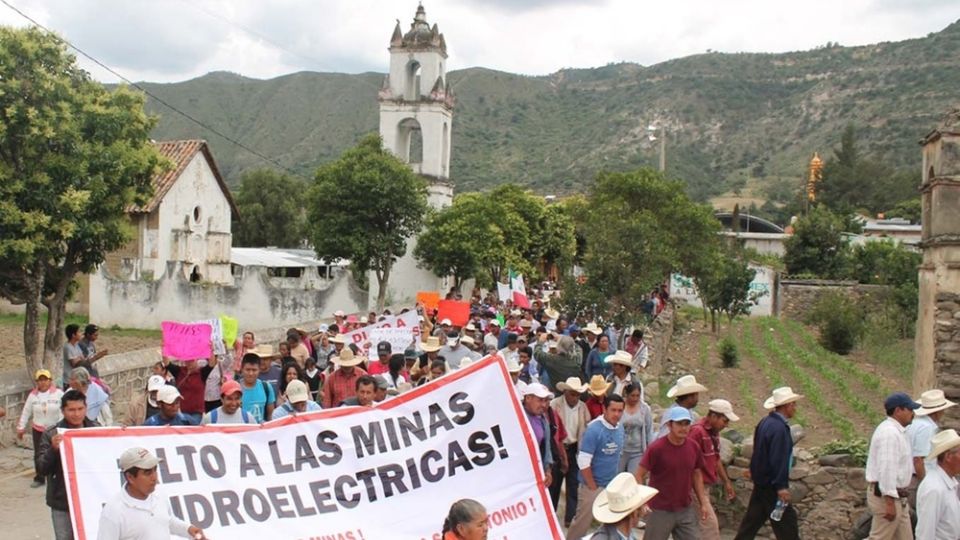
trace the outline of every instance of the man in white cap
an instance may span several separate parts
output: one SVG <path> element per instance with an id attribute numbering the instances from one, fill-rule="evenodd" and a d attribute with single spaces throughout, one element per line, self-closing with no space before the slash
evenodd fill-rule
<path id="1" fill-rule="evenodd" d="M 865 473 L 868 484 L 867 493 L 867 505 L 872 515 L 870 534 L 870 540 L 912 540 L 913 536 L 907 490 L 913 475 L 912 451 L 904 429 L 913 421 L 915 411 L 922 406 L 905 393 L 897 392 L 888 396 L 884 402 L 887 418 L 877 426 L 871 438 Z"/>
<path id="2" fill-rule="evenodd" d="M 645 540 L 666 540 L 671 537 L 675 540 L 698 540 L 700 536 L 699 522 L 714 512 L 710 501 L 705 492 L 703 478 L 704 461 L 700 449 L 688 436 L 693 419 L 688 408 L 674 407 L 664 412 L 668 434 L 654 441 L 645 451 L 635 475 L 638 482 L 643 483 L 649 474 L 649 485 L 661 492 L 650 504 L 652 512 L 646 519 Z M 693 501 L 698 499 L 700 509 L 699 516 Z"/>
<path id="3" fill-rule="evenodd" d="M 452 370 L 459 369 L 461 361 L 466 358 L 475 359 L 480 358 L 474 358 L 475 354 L 469 349 L 460 343 L 460 336 L 456 331 L 451 331 L 447 336 L 446 344 L 441 348 L 438 354 L 446 360 L 448 366 L 448 370 Z"/>
<path id="4" fill-rule="evenodd" d="M 300 413 L 318 411 L 322 410 L 319 404 L 309 399 L 309 390 L 306 384 L 302 381 L 296 379 L 289 382 L 287 385 L 285 394 L 287 399 L 283 404 L 275 409 L 271 420 L 275 420 L 290 415 L 296 415 Z"/>
<path id="5" fill-rule="evenodd" d="M 588 530 L 592 522 L 592 506 L 601 489 L 605 488 L 616 476 L 624 443 L 624 430 L 620 423 L 624 410 L 624 399 L 617 395 L 609 395 L 604 399 L 603 414 L 589 423 L 580 441 L 576 463 L 580 471 L 578 477 L 579 482 L 577 498 L 577 506 L 574 518 L 567 530 L 566 540 L 580 540 Z"/>
<path id="6" fill-rule="evenodd" d="M 589 540 L 634 540 L 634 530 L 639 523 L 643 513 L 644 505 L 658 494 L 658 490 L 648 486 L 638 484 L 633 474 L 625 472 L 617 475 L 597 497 L 593 505 L 593 515 L 596 520 L 603 523 L 602 527 L 591 536 Z"/>
<path id="7" fill-rule="evenodd" d="M 946 399 L 943 391 L 939 389 L 933 389 L 922 393 L 920 399 L 921 408 L 916 410 L 914 419 L 905 431 L 911 446 L 915 479 L 914 483 L 919 484 L 925 476 L 926 470 L 936 462 L 932 459 L 927 459 L 931 450 L 931 439 L 939 430 L 939 424 L 945 414 L 945 410 L 957 404 Z"/>
<path id="8" fill-rule="evenodd" d="M 552 482 L 552 468 L 555 458 L 553 443 L 553 434 L 556 433 L 557 427 L 552 421 L 552 417 L 547 411 L 552 394 L 544 385 L 537 383 L 526 385 L 523 391 L 522 398 L 522 404 L 533 432 L 544 468 L 545 480 L 545 485 L 550 486 Z"/>
<path id="9" fill-rule="evenodd" d="M 936 461 L 936 465 L 928 469 L 926 476 L 920 485 L 917 498 L 918 502 L 916 536 L 916 540 L 955 540 L 960 538 L 960 498 L 958 498 L 958 483 L 956 478 L 960 473 L 960 437 L 954 429 L 948 429 L 938 433 L 932 438 L 929 458 Z"/>
<path id="10" fill-rule="evenodd" d="M 160 412 L 146 419 L 143 426 L 191 426 L 199 424 L 191 417 L 181 412 L 180 407 L 182 399 L 180 393 L 176 387 L 169 385 L 165 385 L 158 390 L 157 397 Z"/>
<path id="11" fill-rule="evenodd" d="M 99 522 L 97 540 L 165 540 L 173 536 L 202 540 L 206 538 L 203 530 L 172 515 L 169 510 L 169 504 L 166 498 L 155 495 L 155 490 L 158 483 L 157 468 L 159 461 L 151 452 L 144 448 L 130 448 L 122 453 L 119 459 L 120 470 L 123 472 L 124 484 L 119 494 L 104 505 Z"/>
<path id="12" fill-rule="evenodd" d="M 804 396 L 794 393 L 790 387 L 781 387 L 774 390 L 771 397 L 764 402 L 764 408 L 772 411 L 758 423 L 754 433 L 754 448 L 750 465 L 751 479 L 754 485 L 748 506 L 740 524 L 735 540 L 753 540 L 778 504 L 784 509 L 780 521 L 770 520 L 771 526 L 778 540 L 800 540 L 797 513 L 790 504 L 789 473 L 792 460 L 793 442 L 788 422 L 796 413 L 797 401 Z"/>
<path id="13" fill-rule="evenodd" d="M 573 519 L 577 505 L 578 469 L 576 465 L 578 450 L 578 445 L 590 421 L 590 416 L 586 406 L 580 398 L 587 386 L 577 377 L 570 377 L 565 381 L 558 383 L 557 388 L 562 394 L 551 401 L 550 406 L 560 418 L 567 433 L 562 442 L 569 466 L 565 474 L 557 475 L 558 470 L 554 470 L 554 480 L 550 490 L 555 508 L 558 504 L 560 492 L 565 480 L 566 484 L 566 503 L 564 521 L 564 526 L 568 527 Z"/>
<path id="14" fill-rule="evenodd" d="M 499 320 L 495 318 L 491 318 L 487 324 L 488 330 L 483 339 L 483 348 L 485 353 L 491 350 L 499 350 L 499 336 L 501 332 L 500 324 Z"/>
<path id="15" fill-rule="evenodd" d="M 722 483 L 727 501 L 731 501 L 736 497 L 732 481 L 728 478 L 724 465 L 720 459 L 720 433 L 732 422 L 738 421 L 739 417 L 734 413 L 731 402 L 721 399 L 714 399 L 708 403 L 708 414 L 692 426 L 688 438 L 700 448 L 704 460 L 703 479 L 707 496 L 710 496 L 710 487 Z M 707 519 L 700 522 L 701 540 L 720 540 L 719 523 L 715 512 L 711 512 Z M 698 502 L 695 498 L 694 502 L 698 514 L 701 513 Z"/>
<path id="16" fill-rule="evenodd" d="M 670 409 L 677 408 L 681 408 L 689 410 L 694 421 L 699 420 L 699 416 L 693 409 L 698 405 L 700 393 L 708 390 L 706 387 L 698 383 L 693 375 L 686 375 L 679 378 L 674 386 L 669 389 L 667 393 L 667 397 L 676 399 L 668 410 L 664 412 L 661 419 L 660 431 L 658 437 L 663 437 L 667 434 L 666 421 L 667 414 Z"/>

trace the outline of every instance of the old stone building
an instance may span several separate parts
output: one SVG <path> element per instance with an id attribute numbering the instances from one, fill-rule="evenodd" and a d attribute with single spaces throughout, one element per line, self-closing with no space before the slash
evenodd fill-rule
<path id="1" fill-rule="evenodd" d="M 922 200 L 922 241 L 923 260 L 919 272 L 919 308 L 916 341 L 916 366 L 914 374 L 914 391 L 918 393 L 933 387 L 943 388 L 949 400 L 960 400 L 960 299 L 960 109 L 955 109 L 947 117 L 942 126 L 928 134 L 923 141 L 923 181 L 920 189 Z M 949 423 L 960 420 L 960 412 L 948 409 Z"/>

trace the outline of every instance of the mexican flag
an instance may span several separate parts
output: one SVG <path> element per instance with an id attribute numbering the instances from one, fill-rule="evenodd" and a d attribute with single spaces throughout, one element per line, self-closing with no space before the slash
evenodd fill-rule
<path id="1" fill-rule="evenodd" d="M 513 303 L 516 307 L 529 309 L 531 306 L 525 290 L 524 283 L 522 275 L 509 271 L 510 283 L 510 287 L 512 294 L 512 299 Z"/>

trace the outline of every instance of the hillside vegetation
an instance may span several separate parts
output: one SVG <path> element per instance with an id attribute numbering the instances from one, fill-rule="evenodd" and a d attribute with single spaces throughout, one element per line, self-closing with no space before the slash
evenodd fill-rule
<path id="1" fill-rule="evenodd" d="M 745 187 L 762 194 L 801 182 L 810 156 L 816 150 L 827 158 L 846 124 L 857 124 L 863 149 L 897 167 L 920 171 L 918 139 L 934 127 L 948 107 L 957 103 L 960 84 L 960 25 L 958 21 L 940 32 L 918 39 L 856 47 L 827 46 L 809 51 L 778 54 L 700 54 L 647 67 L 626 63 L 590 69 L 563 70 L 548 76 L 530 77 L 472 67 L 448 75 L 458 99 L 453 124 L 452 176 L 459 191 L 483 190 L 510 180 L 545 193 L 579 193 L 598 170 L 624 170 L 657 163 L 659 143 L 647 141 L 647 125 L 654 123 L 668 127 L 667 164 L 669 175 L 686 180 L 689 192 L 699 200 Z M 184 83 L 144 85 L 166 101 L 310 178 L 317 165 L 332 159 L 378 125 L 377 93 L 384 75 L 370 72 L 356 75 L 304 72 L 261 81 L 219 71 Z M 241 172 L 266 165 L 261 160 L 153 102 L 150 108 L 163 116 L 154 135 L 159 139 L 200 137 L 209 140 L 229 184 L 237 186 Z"/>

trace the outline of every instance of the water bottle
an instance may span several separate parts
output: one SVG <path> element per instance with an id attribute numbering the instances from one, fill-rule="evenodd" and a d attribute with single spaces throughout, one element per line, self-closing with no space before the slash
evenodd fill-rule
<path id="1" fill-rule="evenodd" d="M 778 499 L 775 507 L 773 511 L 771 512 L 770 517 L 771 520 L 779 522 L 782 518 L 785 509 L 787 505 L 782 499 Z"/>

